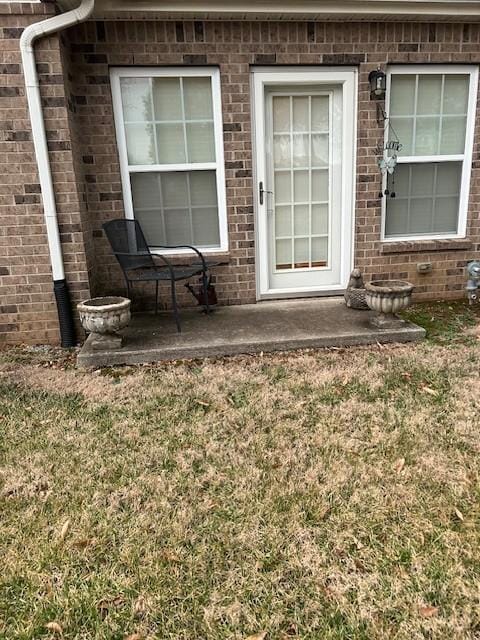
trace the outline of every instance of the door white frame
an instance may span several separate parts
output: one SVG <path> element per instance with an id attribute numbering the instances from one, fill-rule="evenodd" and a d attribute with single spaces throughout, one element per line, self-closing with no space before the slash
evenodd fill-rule
<path id="1" fill-rule="evenodd" d="M 256 277 L 257 299 L 287 298 L 326 295 L 343 291 L 346 287 L 353 262 L 353 236 L 355 203 L 357 96 L 358 73 L 355 67 L 257 67 L 252 70 L 251 79 L 253 103 L 252 107 L 253 121 L 253 149 L 254 203 L 256 238 Z M 341 246 L 341 271 L 340 282 L 333 286 L 313 288 L 309 287 L 285 290 L 279 289 L 272 290 L 269 285 L 268 234 L 267 223 L 268 197 L 261 205 L 259 198 L 259 182 L 267 183 L 266 143 L 265 116 L 265 89 L 286 85 L 292 86 L 333 85 L 341 86 L 343 95 L 342 112 L 343 129 L 342 144 L 342 191 L 341 214 L 342 241 Z"/>

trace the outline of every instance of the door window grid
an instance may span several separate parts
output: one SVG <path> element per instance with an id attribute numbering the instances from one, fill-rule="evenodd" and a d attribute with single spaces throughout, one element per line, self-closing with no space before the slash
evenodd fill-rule
<path id="1" fill-rule="evenodd" d="M 272 119 L 274 150 L 274 168 L 275 178 L 284 175 L 290 183 L 290 197 L 285 201 L 277 199 L 277 189 L 275 189 L 275 268 L 282 271 L 303 269 L 322 268 L 328 266 L 329 236 L 329 157 L 330 151 L 329 110 L 330 96 L 322 96 L 327 102 L 327 129 L 312 127 L 312 95 L 305 96 L 308 106 L 307 116 L 308 126 L 299 129 L 294 122 L 295 111 L 294 100 L 300 96 L 288 95 L 289 111 L 289 130 L 276 131 L 274 113 Z M 327 199 L 313 199 L 313 171 L 327 173 Z M 322 233 L 313 233 L 313 209 L 326 204 L 326 231 Z M 315 138 L 324 138 L 326 143 L 325 164 L 312 166 L 313 149 Z M 296 195 L 295 174 L 308 173 L 308 189 L 309 199 L 297 200 Z M 279 139 L 288 139 L 289 165 L 278 167 L 275 150 L 279 148 L 275 141 Z M 308 137 L 308 153 L 302 164 L 295 166 L 299 161 L 295 158 L 296 139 Z M 279 233 L 278 215 L 280 207 L 289 208 L 290 234 Z M 301 207 L 308 207 L 308 231 L 297 232 L 296 225 L 299 215 L 295 212 Z M 279 258 L 279 254 L 291 256 L 287 262 Z M 271 99 L 275 101 L 275 96 Z"/>

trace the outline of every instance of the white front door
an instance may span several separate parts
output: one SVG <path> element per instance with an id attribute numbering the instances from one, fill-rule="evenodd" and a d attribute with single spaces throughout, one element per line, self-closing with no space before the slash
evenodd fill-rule
<path id="1" fill-rule="evenodd" d="M 257 255 L 257 289 L 259 298 L 291 297 L 336 292 L 345 289 L 352 264 L 352 236 L 355 142 L 355 107 L 356 73 L 354 69 L 337 69 L 321 70 L 288 68 L 278 70 L 257 70 L 253 71 L 255 124 Z"/>

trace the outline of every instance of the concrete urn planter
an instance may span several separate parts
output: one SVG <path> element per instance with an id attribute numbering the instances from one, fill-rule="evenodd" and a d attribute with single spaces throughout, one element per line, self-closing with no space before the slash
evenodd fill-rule
<path id="1" fill-rule="evenodd" d="M 117 332 L 129 325 L 131 314 L 130 310 L 131 302 L 128 298 L 112 296 L 95 298 L 82 302 L 77 306 L 82 326 L 90 335 L 88 339 L 93 349 L 113 349 L 122 346 L 122 338 Z"/>
<path id="2" fill-rule="evenodd" d="M 406 308 L 411 304 L 413 285 L 407 281 L 395 280 L 377 280 L 365 284 L 366 294 L 365 296 L 367 305 L 378 314 L 371 319 L 371 323 L 378 328 L 382 328 L 387 329 L 397 327 L 404 322 L 394 314 Z"/>

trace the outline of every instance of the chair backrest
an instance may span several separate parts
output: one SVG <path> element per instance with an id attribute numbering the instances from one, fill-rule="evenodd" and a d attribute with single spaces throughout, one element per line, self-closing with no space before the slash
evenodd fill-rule
<path id="1" fill-rule="evenodd" d="M 103 224 L 103 228 L 115 255 L 123 270 L 126 271 L 138 268 L 147 268 L 154 267 L 155 263 L 140 225 L 137 220 L 129 220 L 121 218 L 113 220 Z"/>

